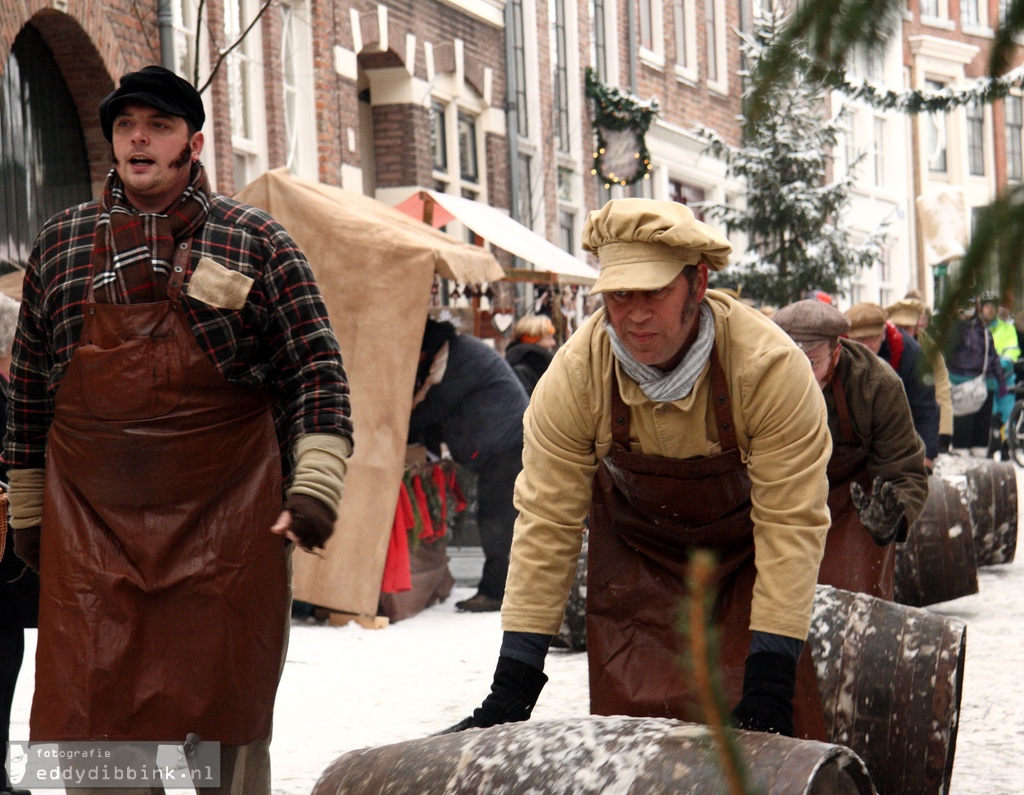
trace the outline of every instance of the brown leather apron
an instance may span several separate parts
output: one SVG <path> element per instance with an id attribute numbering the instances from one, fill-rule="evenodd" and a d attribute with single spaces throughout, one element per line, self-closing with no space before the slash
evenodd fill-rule
<path id="1" fill-rule="evenodd" d="M 716 553 L 718 590 L 713 620 L 718 633 L 726 699 L 731 709 L 741 697 L 744 667 L 751 636 L 749 625 L 753 584 L 756 576 L 750 496 L 751 484 L 735 437 L 725 376 L 714 348 L 710 357 L 711 397 L 722 452 L 700 459 L 679 460 L 630 452 L 630 412 L 621 397 L 613 366 L 612 391 L 612 448 L 597 468 L 590 516 L 587 603 L 587 641 L 590 674 L 591 710 L 594 714 L 669 717 L 702 723 L 706 722 L 696 697 L 689 689 L 686 639 L 679 629 L 679 614 L 687 597 L 688 555 L 699 547 Z M 806 646 L 798 664 L 794 719 L 797 737 L 825 740 L 822 709 L 810 651 Z"/>
<path id="2" fill-rule="evenodd" d="M 866 471 L 869 450 L 857 440 L 853 430 L 843 384 L 838 372 L 834 372 L 831 383 L 840 432 L 838 438 L 833 438 L 833 450 L 827 469 L 829 488 L 828 504 L 831 512 L 831 525 L 827 536 L 825 551 L 819 571 L 818 582 L 848 591 L 862 593 L 892 601 L 894 596 L 895 546 L 891 544 L 883 547 L 877 545 L 861 522 L 850 493 L 850 485 L 856 481 L 867 491 L 870 485 Z"/>
<path id="3" fill-rule="evenodd" d="M 190 242 L 177 250 L 167 301 L 127 305 L 87 302 L 81 337 L 55 399 L 55 411 L 48 442 L 41 553 L 42 584 L 34 698 L 30 723 L 32 741 L 93 739 L 181 741 L 189 732 L 233 746 L 268 737 L 283 648 L 288 601 L 285 542 L 268 530 L 282 509 L 280 456 L 267 396 L 229 383 L 209 361 L 197 343 L 178 300 L 191 249 Z"/>

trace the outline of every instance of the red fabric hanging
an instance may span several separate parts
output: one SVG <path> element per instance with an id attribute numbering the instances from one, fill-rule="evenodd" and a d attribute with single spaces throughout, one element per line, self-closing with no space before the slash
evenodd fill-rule
<path id="1" fill-rule="evenodd" d="M 420 533 L 419 538 L 423 540 L 430 540 L 440 535 L 435 531 L 430 514 L 429 507 L 425 492 L 423 488 L 422 480 L 419 474 L 412 475 L 412 486 L 417 506 L 422 522 L 422 529 Z"/>
<path id="2" fill-rule="evenodd" d="M 440 464 L 435 464 L 432 469 L 431 476 L 438 493 L 440 509 L 440 517 L 442 528 L 441 536 L 445 534 L 444 532 L 447 528 L 447 502 L 446 477 L 443 469 Z"/>
<path id="3" fill-rule="evenodd" d="M 448 480 L 448 486 L 456 500 L 456 512 L 459 513 L 465 510 L 468 504 L 462 492 L 457 480 L 455 467 L 453 467 L 447 472 Z"/>
<path id="4" fill-rule="evenodd" d="M 408 532 L 416 523 L 412 504 L 404 483 L 400 485 L 397 505 L 390 538 L 381 588 L 382 593 L 395 593 L 411 590 L 412 586 L 408 540 Z"/>

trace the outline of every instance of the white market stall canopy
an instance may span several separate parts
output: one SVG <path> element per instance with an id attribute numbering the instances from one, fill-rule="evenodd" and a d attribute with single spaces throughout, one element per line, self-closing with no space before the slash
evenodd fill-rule
<path id="1" fill-rule="evenodd" d="M 481 202 L 435 191 L 423 189 L 418 191 L 395 207 L 400 210 L 437 228 L 455 220 L 462 223 L 480 238 L 534 265 L 536 274 L 541 279 L 550 274 L 550 281 L 569 284 L 591 285 L 597 280 L 598 271 L 495 208 Z"/>

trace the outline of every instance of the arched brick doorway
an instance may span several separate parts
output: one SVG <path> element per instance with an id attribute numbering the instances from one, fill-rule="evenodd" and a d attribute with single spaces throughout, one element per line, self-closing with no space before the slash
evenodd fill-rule
<path id="1" fill-rule="evenodd" d="M 0 79 L 0 272 L 8 272 L 14 267 L 24 267 L 40 227 L 54 213 L 91 197 L 89 160 L 76 107 L 53 54 L 39 30 L 31 24 L 26 24 L 15 39 Z"/>

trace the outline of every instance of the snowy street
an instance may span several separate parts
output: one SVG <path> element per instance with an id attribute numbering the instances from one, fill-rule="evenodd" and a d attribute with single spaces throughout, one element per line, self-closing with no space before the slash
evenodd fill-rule
<path id="1" fill-rule="evenodd" d="M 457 722 L 477 706 L 488 690 L 501 637 L 499 614 L 457 614 L 453 603 L 474 593 L 471 587 L 458 587 L 445 603 L 381 630 L 367 630 L 353 624 L 339 628 L 293 622 L 287 661 L 278 695 L 273 746 L 274 795 L 308 795 L 324 767 L 345 751 L 422 737 Z M 928 608 L 964 621 L 968 624 L 964 690 L 950 795 L 1018 795 L 1024 788 L 1024 678 L 1019 675 L 1024 639 L 1019 602 L 1024 594 L 1024 568 L 1018 552 L 1016 563 L 980 569 L 978 594 Z M 550 678 L 534 714 L 535 720 L 570 718 L 588 714 L 586 654 L 551 650 L 545 670 Z M 11 738 L 26 738 L 36 632 L 28 632 L 26 657 L 15 700 Z M 1018 487 L 1022 485 L 1021 470 L 1017 469 Z"/>

